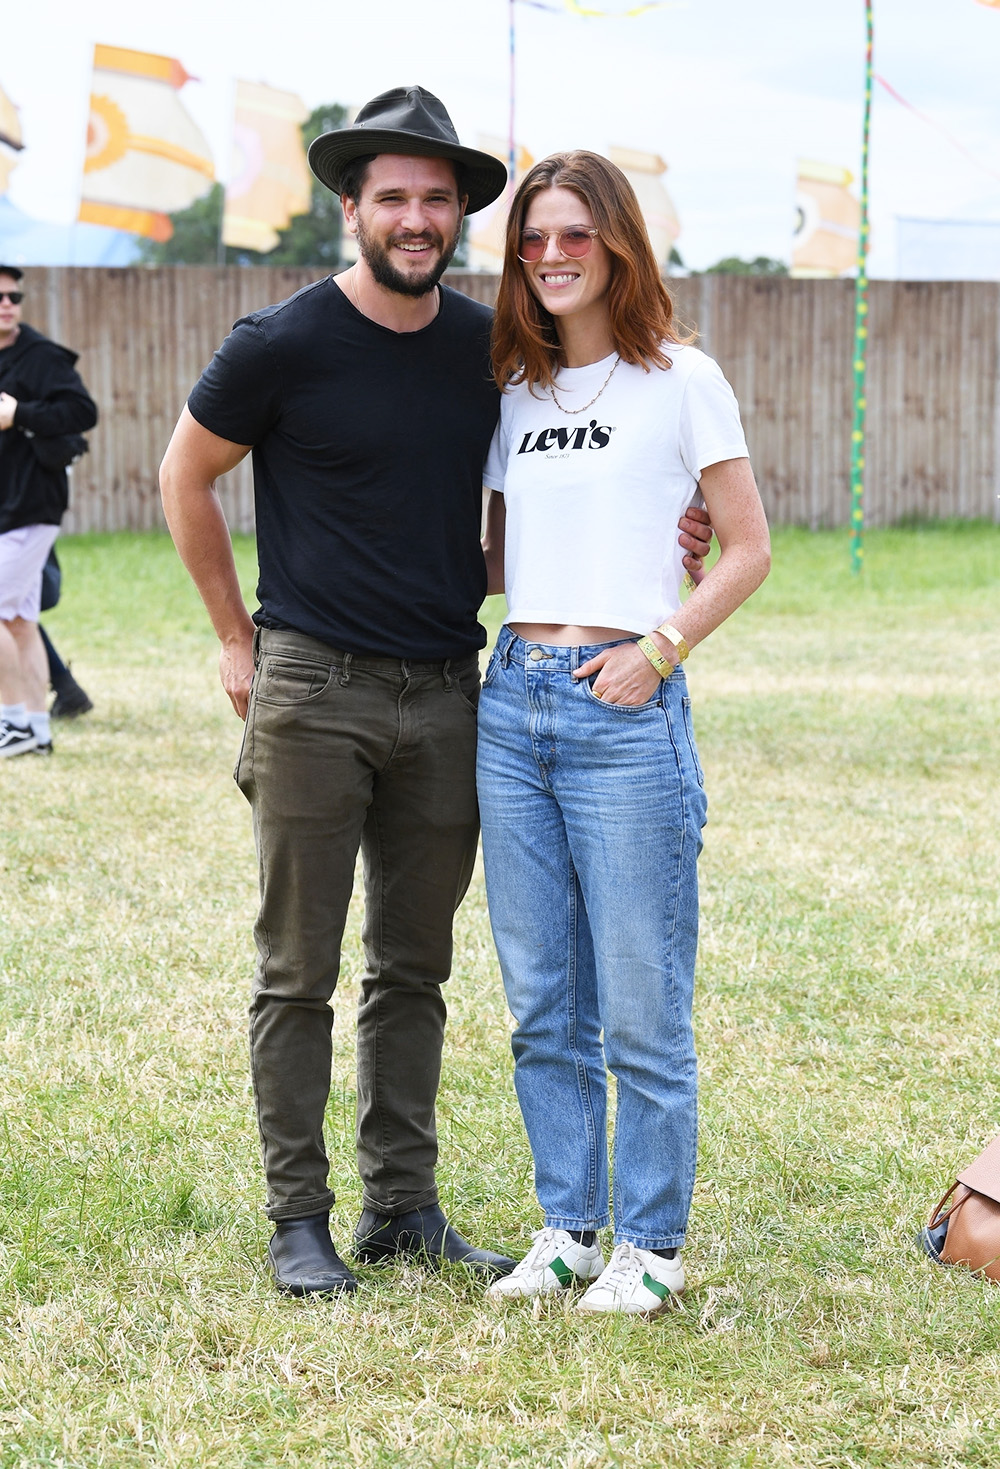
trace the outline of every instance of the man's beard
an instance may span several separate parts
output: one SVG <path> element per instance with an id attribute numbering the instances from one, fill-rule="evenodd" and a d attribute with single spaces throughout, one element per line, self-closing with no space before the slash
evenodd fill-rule
<path id="1" fill-rule="evenodd" d="M 391 238 L 395 241 L 424 242 L 439 248 L 440 253 L 435 265 L 424 275 L 410 276 L 398 270 L 393 264 L 386 248 L 366 232 L 359 211 L 356 215 L 358 249 L 376 282 L 386 289 L 402 295 L 419 298 L 429 293 L 435 288 L 454 255 L 461 236 L 460 222 L 450 243 L 446 247 L 443 237 L 435 231 L 428 230 L 416 235 L 398 235 Z"/>

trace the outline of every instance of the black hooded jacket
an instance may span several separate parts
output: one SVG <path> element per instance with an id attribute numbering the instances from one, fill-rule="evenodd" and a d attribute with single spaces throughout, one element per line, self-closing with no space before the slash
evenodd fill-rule
<path id="1" fill-rule="evenodd" d="M 66 469 L 46 469 L 40 464 L 27 433 L 45 437 L 82 433 L 97 423 L 97 410 L 74 367 L 78 355 L 50 340 L 32 327 L 23 324 L 13 345 L 0 351 L 0 389 L 17 399 L 13 428 L 0 433 L 0 534 L 30 524 L 59 524 L 68 504 L 68 489 Z"/>

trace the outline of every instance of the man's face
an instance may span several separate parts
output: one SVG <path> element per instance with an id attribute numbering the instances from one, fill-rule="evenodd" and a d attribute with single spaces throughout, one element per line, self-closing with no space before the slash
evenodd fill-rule
<path id="1" fill-rule="evenodd" d="M 9 298 L 10 293 L 19 293 L 23 290 L 21 282 L 6 274 L 0 274 L 0 345 L 10 340 L 21 323 L 22 306 L 11 302 Z"/>
<path id="2" fill-rule="evenodd" d="M 432 291 L 449 263 L 458 244 L 467 198 L 458 194 L 454 165 L 444 159 L 382 154 L 372 161 L 357 205 L 345 196 L 343 203 L 348 229 L 357 236 L 360 253 L 376 281 L 387 289 L 406 296 L 419 297 Z"/>

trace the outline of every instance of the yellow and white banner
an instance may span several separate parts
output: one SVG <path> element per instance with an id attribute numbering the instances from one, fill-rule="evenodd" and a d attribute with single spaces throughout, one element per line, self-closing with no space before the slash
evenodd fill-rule
<path id="1" fill-rule="evenodd" d="M 96 44 L 79 219 L 165 241 L 174 233 L 167 215 L 188 206 L 205 193 L 216 175 L 208 144 L 180 101 L 179 91 L 190 78 L 179 61 L 170 57 Z"/>
<path id="2" fill-rule="evenodd" d="M 673 245 L 681 230 L 680 220 L 673 202 L 662 181 L 669 165 L 658 155 L 632 148 L 610 147 L 608 156 L 626 175 L 635 190 L 657 263 L 662 267 L 667 266 Z"/>
<path id="3" fill-rule="evenodd" d="M 279 244 L 278 231 L 287 227 L 293 216 L 308 212 L 311 204 L 311 179 L 300 127 L 309 114 L 299 96 L 256 83 L 237 81 L 230 181 L 226 190 L 222 238 L 226 245 L 267 253 Z"/>
<path id="4" fill-rule="evenodd" d="M 861 203 L 848 191 L 854 177 L 848 169 L 810 160 L 799 160 L 796 199 L 797 220 L 794 234 L 790 275 L 797 277 L 830 278 L 844 275 L 857 264 Z"/>
<path id="5" fill-rule="evenodd" d="M 473 270 L 499 272 L 503 261 L 505 230 L 510 200 L 516 188 L 536 160 L 522 145 L 515 148 L 515 176 L 513 182 L 495 203 L 470 218 L 468 267 Z M 509 144 L 496 135 L 478 134 L 477 148 L 497 158 L 505 164 L 509 164 Z"/>
<path id="6" fill-rule="evenodd" d="M 9 182 L 9 177 L 18 161 L 17 155 L 23 148 L 23 136 L 17 110 L 0 87 L 0 195 L 6 192 Z"/>

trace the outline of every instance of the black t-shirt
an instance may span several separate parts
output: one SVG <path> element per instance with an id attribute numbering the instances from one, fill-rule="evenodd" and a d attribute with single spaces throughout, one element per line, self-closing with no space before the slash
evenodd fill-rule
<path id="1" fill-rule="evenodd" d="M 295 629 L 345 651 L 424 660 L 459 657 L 483 646 L 486 637 L 476 618 L 487 587 L 480 537 L 483 463 L 498 416 L 499 395 L 489 371 L 490 309 L 442 286 L 440 311 L 427 328 L 398 334 L 367 319 L 330 277 L 237 323 L 192 391 L 187 407 L 206 430 L 236 443 L 253 445 L 260 609 L 254 619 L 265 627 Z"/>

